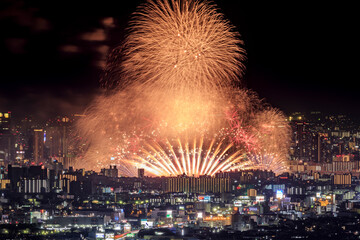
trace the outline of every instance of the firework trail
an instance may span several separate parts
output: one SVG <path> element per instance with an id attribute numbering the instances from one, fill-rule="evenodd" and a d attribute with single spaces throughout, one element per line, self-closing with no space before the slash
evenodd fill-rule
<path id="1" fill-rule="evenodd" d="M 166 176 L 183 174 L 190 175 L 213 175 L 217 172 L 238 169 L 265 169 L 280 173 L 286 170 L 287 151 L 290 137 L 288 125 L 282 113 L 264 104 L 254 92 L 234 87 L 244 72 L 245 50 L 241 47 L 242 42 L 234 28 L 217 10 L 215 5 L 204 1 L 190 0 L 149 0 L 134 13 L 125 42 L 110 55 L 103 84 L 115 89 L 111 94 L 100 96 L 86 112 L 86 117 L 78 122 L 79 133 L 84 139 L 83 145 L 87 148 L 78 166 L 93 169 L 98 169 L 116 163 L 122 175 L 135 176 L 138 168 L 144 168 L 148 174 Z"/>
<path id="2" fill-rule="evenodd" d="M 184 174 L 194 176 L 207 175 L 211 176 L 220 171 L 225 171 L 231 168 L 235 164 L 239 163 L 244 157 L 243 151 L 231 151 L 234 144 L 230 143 L 226 144 L 226 140 L 217 138 L 209 139 L 202 137 L 198 138 L 193 138 L 190 140 L 181 138 L 171 141 L 167 139 L 164 143 L 152 141 L 148 141 L 145 146 L 140 149 L 139 153 L 135 157 L 138 161 L 138 167 L 143 168 L 149 172 L 158 175 L 168 176 L 169 175 L 175 176 Z M 129 163 L 134 163 L 131 159 Z"/>

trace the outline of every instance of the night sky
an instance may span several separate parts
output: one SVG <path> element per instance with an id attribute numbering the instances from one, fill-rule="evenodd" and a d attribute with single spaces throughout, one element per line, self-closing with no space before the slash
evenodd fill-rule
<path id="1" fill-rule="evenodd" d="M 11 111 L 16 118 L 31 114 L 35 117 L 45 118 L 61 114 L 69 114 L 82 111 L 101 90 L 99 81 L 108 51 L 120 44 L 123 39 L 130 16 L 138 4 L 144 2 L 139 0 L 133 1 L 110 0 L 104 1 L 76 1 L 62 0 L 42 1 L 34 0 L 30 1 L 2 0 L 0 4 L 0 59 L 1 63 L 0 80 L 0 111 Z M 332 113 L 344 113 L 359 117 L 358 107 L 360 103 L 358 81 L 355 71 L 358 58 L 355 52 L 355 37 L 359 28 L 355 18 L 357 6 L 334 1 L 315 5 L 310 1 L 288 1 L 286 5 L 269 1 L 260 2 L 251 1 L 219 0 L 215 1 L 225 15 L 236 27 L 245 43 L 248 59 L 246 65 L 248 67 L 242 84 L 253 90 L 273 106 L 289 113 L 297 111 L 318 111 Z"/>

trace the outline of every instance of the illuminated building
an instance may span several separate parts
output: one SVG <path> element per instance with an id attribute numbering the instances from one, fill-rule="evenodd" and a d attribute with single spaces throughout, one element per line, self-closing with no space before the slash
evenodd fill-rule
<path id="1" fill-rule="evenodd" d="M 41 193 L 50 192 L 50 183 L 48 179 L 22 179 L 19 185 L 19 187 L 18 192 L 25 193 Z"/>
<path id="2" fill-rule="evenodd" d="M 44 130 L 42 129 L 34 129 L 34 135 L 33 154 L 33 159 L 35 163 L 35 164 L 39 164 L 44 161 Z"/>
<path id="3" fill-rule="evenodd" d="M 1 133 L 4 133 L 10 131 L 10 124 L 11 116 L 11 112 L 4 113 L 0 112 L 0 129 Z"/>
<path id="4" fill-rule="evenodd" d="M 231 216 L 230 215 L 224 216 L 217 216 L 211 215 L 207 217 L 205 217 L 204 216 L 203 221 L 200 225 L 203 227 L 210 227 L 212 228 L 217 227 L 230 226 L 232 222 Z"/>
<path id="5" fill-rule="evenodd" d="M 144 178 L 144 176 L 145 172 L 143 168 L 139 168 L 138 171 L 138 178 Z"/>
<path id="6" fill-rule="evenodd" d="M 100 227 L 104 226 L 105 221 L 105 217 L 104 217 L 80 215 L 78 216 L 56 216 L 46 221 L 45 226 L 51 228 L 59 229 L 60 228 L 64 228 L 70 226 L 77 226 L 78 228 L 95 227 Z"/>
<path id="7" fill-rule="evenodd" d="M 0 112 L 0 166 L 4 166 L 11 161 L 13 153 L 12 145 L 13 139 L 11 132 L 11 112 Z"/>
<path id="8" fill-rule="evenodd" d="M 118 170 L 115 165 L 113 166 L 110 165 L 110 168 L 108 169 L 105 168 L 101 169 L 101 172 L 104 176 L 109 177 L 118 177 Z"/>
<path id="9" fill-rule="evenodd" d="M 336 185 L 351 185 L 352 181 L 352 177 L 351 174 L 335 174 L 333 177 L 333 184 Z"/>
<path id="10" fill-rule="evenodd" d="M 27 163 L 31 160 L 33 159 L 33 152 L 34 136 L 34 132 L 33 130 L 38 127 L 34 121 L 30 117 L 26 117 L 22 119 L 21 120 L 21 121 L 15 124 L 13 129 L 14 133 L 15 141 L 14 139 L 15 151 L 16 155 L 15 156 L 15 163 L 12 162 L 12 164 L 18 164 L 22 165 Z"/>
<path id="11" fill-rule="evenodd" d="M 248 189 L 247 191 L 247 195 L 250 197 L 256 197 L 257 195 L 257 190 L 255 189 Z"/>
<path id="12" fill-rule="evenodd" d="M 353 160 L 354 156 L 350 154 L 341 154 L 334 156 L 333 161 L 338 162 L 349 162 Z"/>
<path id="13" fill-rule="evenodd" d="M 8 179 L 0 179 L 0 188 L 1 190 L 9 188 L 10 182 L 10 180 Z"/>
<path id="14" fill-rule="evenodd" d="M 193 177 L 184 176 L 170 177 L 166 178 L 165 191 L 168 192 L 176 192 L 199 193 L 222 193 L 230 191 L 230 180 L 229 176 L 222 176 L 222 173 L 214 177 L 207 176 Z"/>
<path id="15" fill-rule="evenodd" d="M 317 115 L 312 113 L 313 116 L 310 116 L 308 120 L 302 115 L 297 115 L 290 117 L 289 121 L 292 121 L 293 135 L 293 144 L 291 152 L 292 159 L 298 161 L 300 160 L 306 162 L 311 161 L 319 163 L 326 162 L 330 162 L 331 158 L 331 153 L 329 133 L 319 124 L 319 120 L 314 116 Z"/>
<path id="16" fill-rule="evenodd" d="M 56 159 L 62 156 L 63 145 L 62 147 L 63 142 L 62 137 L 61 131 L 58 127 L 50 126 L 46 128 L 46 140 L 45 144 L 46 146 L 49 150 L 49 156 Z"/>
<path id="17" fill-rule="evenodd" d="M 297 186 L 292 186 L 287 189 L 287 194 L 290 195 L 301 195 L 305 192 L 304 188 Z"/>
<path id="18" fill-rule="evenodd" d="M 77 181 L 77 175 L 71 174 L 67 173 L 69 174 L 62 174 L 60 175 L 60 179 L 69 179 L 71 181 Z"/>
<path id="19" fill-rule="evenodd" d="M 49 158 L 55 159 L 59 162 L 63 164 L 64 168 L 68 169 L 71 165 L 72 167 L 74 157 L 69 150 L 71 143 L 70 145 L 71 124 L 73 119 L 66 117 L 57 117 L 57 118 L 49 120 L 47 124 L 44 141 L 46 147 L 49 151 Z"/>
<path id="20" fill-rule="evenodd" d="M 354 155 L 350 154 L 342 154 L 334 156 L 332 163 L 328 163 L 323 165 L 323 169 L 321 169 L 325 172 L 332 172 L 343 173 L 354 172 L 358 172 L 360 168 L 360 163 L 358 160 L 354 160 Z"/>

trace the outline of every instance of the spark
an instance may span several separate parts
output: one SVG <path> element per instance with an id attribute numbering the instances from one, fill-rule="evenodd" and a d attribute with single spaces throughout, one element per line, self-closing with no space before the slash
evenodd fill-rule
<path id="1" fill-rule="evenodd" d="M 232 166 L 241 162 L 244 157 L 244 153 L 241 151 L 233 151 L 231 143 L 224 147 L 223 146 L 223 140 L 217 143 L 214 137 L 209 143 L 204 145 L 204 138 L 200 136 L 200 139 L 194 138 L 191 142 L 178 139 L 171 141 L 167 139 L 162 143 L 153 141 L 149 142 L 140 150 L 135 159 L 139 167 L 146 169 L 154 169 L 157 174 L 159 173 L 163 176 L 175 176 L 184 174 L 193 176 L 208 175 L 212 176 L 219 171 L 227 171 Z M 201 142 L 201 145 L 196 145 L 197 141 Z M 200 172 L 200 166 L 202 167 Z"/>

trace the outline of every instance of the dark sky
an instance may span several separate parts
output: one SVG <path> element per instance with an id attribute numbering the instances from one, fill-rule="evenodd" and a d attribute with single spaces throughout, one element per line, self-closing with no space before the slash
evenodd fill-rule
<path id="1" fill-rule="evenodd" d="M 23 116 L 29 113 L 43 118 L 59 114 L 68 114 L 82 111 L 100 91 L 99 80 L 106 53 L 121 42 L 131 13 L 142 0 L 128 1 L 113 0 L 101 1 L 65 0 L 39 1 L 1 0 L 0 5 L 0 111 L 12 111 L 14 116 Z M 310 1 L 288 1 L 286 5 L 269 1 L 250 1 L 219 0 L 215 1 L 226 16 L 236 27 L 242 36 L 248 54 L 247 71 L 243 81 L 245 85 L 255 91 L 270 104 L 289 113 L 296 111 L 318 111 L 334 113 L 346 113 L 359 116 L 358 109 L 360 102 L 355 63 L 358 59 L 355 53 L 355 37 L 359 28 L 355 16 L 355 6 L 333 1 L 315 5 Z"/>

